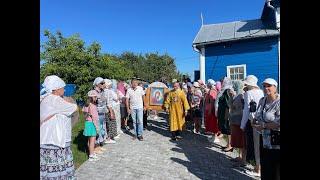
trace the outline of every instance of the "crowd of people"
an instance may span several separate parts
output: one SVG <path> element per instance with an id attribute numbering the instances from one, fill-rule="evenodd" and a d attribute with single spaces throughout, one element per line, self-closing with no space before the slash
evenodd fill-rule
<path id="1" fill-rule="evenodd" d="M 209 79 L 206 83 L 200 80 L 191 83 L 190 79 L 186 79 L 182 82 L 173 79 L 173 88 L 166 96 L 164 103 L 164 110 L 169 113 L 169 129 L 172 135 L 171 140 L 176 141 L 183 139 L 183 132 L 186 128 L 186 121 L 192 123 L 193 133 L 198 134 L 202 133 L 210 136 L 209 140 L 213 143 L 219 143 L 224 136 L 227 141 L 227 145 L 221 149 L 225 152 L 232 152 L 235 148 L 239 148 L 239 156 L 233 160 L 236 166 L 246 166 L 251 160 L 255 162 L 254 170 L 246 173 L 255 176 L 261 175 L 261 179 L 277 179 L 280 174 L 280 96 L 277 92 L 278 83 L 269 77 L 262 82 L 263 90 L 257 85 L 258 79 L 253 75 L 248 75 L 244 81 L 235 80 L 225 77 L 220 81 Z M 88 139 L 88 151 L 89 161 L 98 161 L 100 154 L 106 151 L 105 144 L 115 143 L 125 131 L 129 131 L 128 120 L 130 114 L 133 124 L 133 140 L 137 139 L 143 141 L 143 130 L 146 125 L 146 109 L 143 102 L 145 91 L 136 79 L 132 80 L 130 86 L 127 82 L 107 79 L 98 76 L 93 83 L 93 87 L 87 94 L 87 100 L 82 110 L 85 117 L 85 127 L 83 133 Z M 71 115 L 76 112 L 78 106 L 63 96 L 65 83 L 58 76 L 52 75 L 46 77 L 43 84 L 45 94 L 40 96 L 40 171 L 41 179 L 53 179 L 57 177 L 68 179 L 74 178 L 74 169 L 72 152 L 70 147 L 71 143 Z"/>
<path id="2" fill-rule="evenodd" d="M 245 166 L 249 163 L 253 162 L 254 166 L 254 171 L 246 171 L 246 173 L 255 176 L 261 176 L 261 179 L 275 179 L 280 178 L 280 96 L 277 92 L 278 83 L 274 79 L 268 78 L 262 82 L 262 90 L 258 85 L 258 80 L 256 76 L 252 75 L 248 75 L 243 81 L 239 80 L 232 80 L 226 76 L 220 81 L 208 80 L 206 85 L 201 79 L 192 83 L 187 79 L 181 82 L 174 81 L 174 88 L 168 95 L 164 105 L 166 110 L 170 115 L 170 130 L 172 133 L 172 140 L 176 141 L 182 139 L 181 132 L 186 121 L 192 123 L 193 132 L 196 134 L 202 133 L 210 136 L 209 140 L 213 143 L 220 143 L 222 136 L 226 139 L 227 145 L 221 149 L 225 152 L 232 152 L 235 148 L 239 149 L 239 156 L 231 161 L 235 162 L 234 166 Z M 204 127 L 202 132 L 199 130 Z"/>
<path id="3" fill-rule="evenodd" d="M 132 80 L 130 85 L 123 81 L 118 81 L 107 79 L 101 77 L 97 77 L 93 83 L 93 88 L 87 94 L 87 99 L 84 106 L 81 110 L 84 114 L 85 120 L 83 135 L 87 137 L 87 140 L 89 161 L 95 161 L 99 160 L 98 155 L 106 151 L 105 144 L 115 143 L 125 131 L 130 131 L 131 129 L 128 125 L 128 119 L 130 114 L 134 131 L 133 135 L 133 139 L 137 139 L 143 142 L 143 128 L 146 128 L 143 124 L 145 114 L 145 109 L 143 105 L 143 101 L 145 92 L 141 83 L 139 86 L 137 80 Z M 71 102 L 69 98 L 64 97 L 64 92 L 65 82 L 57 76 L 53 75 L 45 77 L 42 93 L 45 92 L 40 98 L 40 173 L 41 179 L 53 179 L 57 178 L 64 179 L 74 179 L 74 171 L 73 158 L 71 148 L 71 115 L 77 111 L 78 107 L 75 103 Z"/>

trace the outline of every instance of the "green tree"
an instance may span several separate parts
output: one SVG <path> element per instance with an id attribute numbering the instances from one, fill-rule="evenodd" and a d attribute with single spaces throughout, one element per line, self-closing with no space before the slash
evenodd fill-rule
<path id="1" fill-rule="evenodd" d="M 101 46 L 97 41 L 85 47 L 85 43 L 80 37 L 78 33 L 65 38 L 60 31 L 52 34 L 49 30 L 44 31 L 44 35 L 47 39 L 41 46 L 40 58 L 45 62 L 40 69 L 41 82 L 43 82 L 44 78 L 49 75 L 56 75 L 62 78 L 67 83 L 72 83 L 76 84 L 77 88 L 75 95 L 76 100 L 85 100 L 87 92 L 93 87 L 92 83 L 97 76 L 105 78 L 126 80 L 135 77 L 151 82 L 162 80 L 170 82 L 173 78 L 180 80 L 183 75 L 179 72 L 178 72 L 173 58 L 167 54 L 161 55 L 157 53 L 137 54 L 130 52 L 124 52 L 120 55 L 104 54 L 101 53 Z"/>
<path id="2" fill-rule="evenodd" d="M 54 34 L 46 30 L 44 33 L 48 40 L 41 45 L 42 50 L 41 53 L 41 58 L 45 62 L 40 70 L 41 81 L 42 83 L 46 76 L 55 74 L 63 79 L 67 83 L 73 83 L 77 85 L 77 89 L 74 97 L 78 100 L 85 100 L 86 94 L 93 87 L 92 83 L 96 77 L 100 76 L 106 78 L 118 78 L 122 77 L 127 78 L 131 76 L 132 72 L 125 67 L 117 58 L 109 55 L 101 55 L 101 47 L 99 43 L 95 42 L 86 47 L 84 41 L 80 39 L 80 36 L 76 34 L 69 37 L 65 37 L 59 31 Z"/>

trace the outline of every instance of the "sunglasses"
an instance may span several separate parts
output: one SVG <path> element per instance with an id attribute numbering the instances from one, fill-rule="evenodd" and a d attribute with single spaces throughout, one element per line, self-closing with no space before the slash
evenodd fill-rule
<path id="1" fill-rule="evenodd" d="M 102 82 L 99 84 L 103 85 L 106 83 Z"/>
<path id="2" fill-rule="evenodd" d="M 269 84 L 266 84 L 262 86 L 264 87 L 264 88 L 273 86 Z"/>

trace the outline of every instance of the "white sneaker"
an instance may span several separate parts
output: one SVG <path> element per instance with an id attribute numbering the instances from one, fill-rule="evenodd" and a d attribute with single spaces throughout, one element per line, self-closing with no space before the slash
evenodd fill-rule
<path id="1" fill-rule="evenodd" d="M 95 153 L 94 155 L 90 155 L 89 157 L 89 161 L 96 161 L 100 159 L 96 156 L 96 155 Z"/>
<path id="2" fill-rule="evenodd" d="M 258 177 L 260 177 L 260 174 L 253 171 L 246 170 L 245 173 L 251 176 Z"/>
<path id="3" fill-rule="evenodd" d="M 111 139 L 109 140 L 107 140 L 103 143 L 106 144 L 113 144 L 117 142 Z"/>
<path id="4" fill-rule="evenodd" d="M 114 137 L 115 140 L 116 138 L 116 140 L 120 138 L 120 134 Z"/>
<path id="5" fill-rule="evenodd" d="M 220 143 L 220 139 L 218 138 L 214 138 L 214 141 L 212 142 L 216 143 Z"/>
<path id="6" fill-rule="evenodd" d="M 96 158 L 98 158 L 97 154 L 95 152 L 92 156 Z"/>

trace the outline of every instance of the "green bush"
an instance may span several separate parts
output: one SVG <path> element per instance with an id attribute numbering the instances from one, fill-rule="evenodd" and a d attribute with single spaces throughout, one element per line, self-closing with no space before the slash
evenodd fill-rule
<path id="1" fill-rule="evenodd" d="M 83 114 L 80 109 L 79 116 L 79 122 L 78 122 L 73 126 L 72 131 L 72 149 L 74 164 L 76 169 L 83 163 L 88 159 L 87 150 L 87 139 L 84 135 L 83 137 L 84 123 L 84 118 Z"/>

